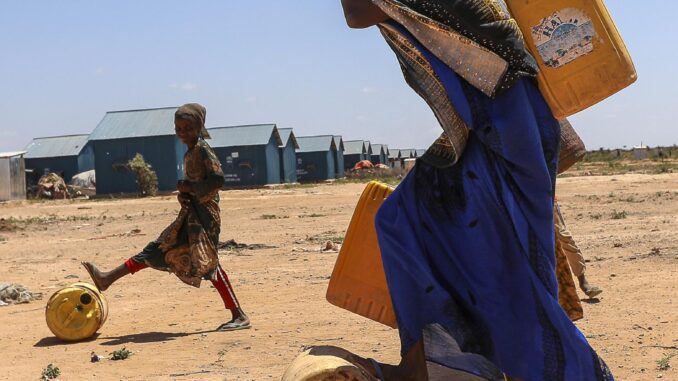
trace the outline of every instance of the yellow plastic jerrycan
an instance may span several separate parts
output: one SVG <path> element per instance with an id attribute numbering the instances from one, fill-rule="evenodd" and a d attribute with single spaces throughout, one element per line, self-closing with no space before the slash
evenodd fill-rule
<path id="1" fill-rule="evenodd" d="M 77 341 L 89 338 L 95 334 L 105 323 L 108 313 L 108 305 L 104 296 L 93 285 L 86 283 L 76 283 L 55 292 L 48 301 L 46 308 L 46 319 L 48 327 L 56 337 L 68 341 Z"/>
<path id="2" fill-rule="evenodd" d="M 375 217 L 379 208 L 394 189 L 386 185 L 373 181 L 367 185 L 358 202 L 348 228 L 330 280 L 326 296 L 329 302 L 339 307 L 392 327 L 396 328 L 397 324 L 383 267 L 375 226 Z"/>
<path id="3" fill-rule="evenodd" d="M 637 75 L 630 56 L 620 35 L 605 5 L 602 0 L 505 0 L 510 12 L 523 33 L 527 47 L 536 59 L 540 69 L 538 80 L 541 91 L 556 118 L 561 119 L 583 110 L 599 102 L 635 82 Z"/>

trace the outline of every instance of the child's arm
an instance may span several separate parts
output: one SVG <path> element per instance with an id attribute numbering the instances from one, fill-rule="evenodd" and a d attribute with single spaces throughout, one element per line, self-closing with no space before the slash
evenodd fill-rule
<path id="1" fill-rule="evenodd" d="M 218 191 L 224 185 L 224 175 L 219 161 L 215 153 L 207 146 L 201 146 L 201 152 L 203 163 L 206 169 L 206 175 L 203 180 L 194 182 L 191 183 L 192 192 L 201 203 L 210 201 Z"/>

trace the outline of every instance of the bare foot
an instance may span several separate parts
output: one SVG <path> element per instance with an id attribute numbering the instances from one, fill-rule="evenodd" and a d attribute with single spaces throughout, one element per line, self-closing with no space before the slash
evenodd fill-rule
<path id="1" fill-rule="evenodd" d="M 110 283 L 106 282 L 105 278 L 95 265 L 89 262 L 81 262 L 81 263 L 87 271 L 91 278 L 95 286 L 102 292 L 106 290 L 110 285 Z"/>

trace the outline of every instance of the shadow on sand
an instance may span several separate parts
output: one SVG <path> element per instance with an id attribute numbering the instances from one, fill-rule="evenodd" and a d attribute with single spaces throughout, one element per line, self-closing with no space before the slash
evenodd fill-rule
<path id="1" fill-rule="evenodd" d="M 33 347 L 48 347 L 75 344 L 85 342 L 93 342 L 98 338 L 100 334 L 96 333 L 95 335 L 87 339 L 78 341 L 65 341 L 53 336 L 46 337 L 38 341 Z"/>
<path id="2" fill-rule="evenodd" d="M 147 343 L 171 341 L 177 338 L 200 334 L 205 334 L 215 331 L 198 331 L 189 333 L 175 332 L 154 332 L 138 333 L 115 337 L 101 337 L 98 333 L 91 338 L 75 342 L 64 341 L 55 337 L 46 337 L 37 342 L 33 347 L 46 347 L 75 344 L 77 343 L 107 340 L 99 343 L 100 345 L 113 346 L 117 346 L 130 343 Z"/>
<path id="3" fill-rule="evenodd" d="M 589 304 L 596 304 L 600 303 L 600 300 L 601 299 L 593 297 L 595 298 L 581 299 L 582 302 Z"/>
<path id="4" fill-rule="evenodd" d="M 114 346 L 130 343 L 146 343 L 170 341 L 180 337 L 184 337 L 193 335 L 210 333 L 215 331 L 198 331 L 189 333 L 177 332 L 170 333 L 168 332 L 152 332 L 132 334 L 116 337 L 102 337 L 101 340 L 108 340 L 101 343 L 101 345 Z"/>

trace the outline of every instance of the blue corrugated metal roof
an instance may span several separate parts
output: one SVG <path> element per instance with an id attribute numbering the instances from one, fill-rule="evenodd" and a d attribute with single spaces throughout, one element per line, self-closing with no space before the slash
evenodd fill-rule
<path id="1" fill-rule="evenodd" d="M 372 144 L 372 149 L 373 155 L 377 155 L 382 153 L 387 154 L 387 150 L 388 150 L 387 146 L 382 144 Z"/>
<path id="2" fill-rule="evenodd" d="M 36 138 L 24 148 L 27 152 L 25 158 L 29 159 L 34 158 L 62 157 L 69 156 L 77 156 L 88 142 L 88 135 L 85 134 L 81 135 L 73 135 Z"/>
<path id="3" fill-rule="evenodd" d="M 366 153 L 366 148 L 365 141 L 361 140 L 355 140 L 351 141 L 344 141 L 344 152 L 346 155 L 357 154 L 361 154 Z"/>
<path id="4" fill-rule="evenodd" d="M 279 132 L 282 143 L 279 147 L 284 147 L 288 145 L 288 140 L 291 138 L 293 141 L 293 145 L 295 149 L 299 148 L 299 146 L 296 138 L 293 132 L 293 128 L 279 128 L 278 131 Z"/>
<path id="5" fill-rule="evenodd" d="M 90 135 L 90 140 L 102 140 L 152 136 L 174 135 L 174 114 L 178 107 L 168 107 L 155 109 L 129 110 L 107 112 L 95 129 Z"/>
<path id="6" fill-rule="evenodd" d="M 372 151 L 372 147 L 370 141 L 364 141 L 365 145 L 365 153 L 371 155 L 375 153 Z"/>
<path id="7" fill-rule="evenodd" d="M 341 151 L 345 150 L 343 139 L 341 135 L 334 135 L 333 138 L 335 145 L 336 148 Z"/>
<path id="8" fill-rule="evenodd" d="M 233 126 L 208 128 L 211 137 L 208 141 L 209 145 L 213 147 L 226 147 L 241 146 L 264 145 L 268 144 L 273 134 L 279 147 L 282 143 L 281 138 L 275 124 L 262 124 L 258 125 Z"/>
<path id="9" fill-rule="evenodd" d="M 319 152 L 332 150 L 336 150 L 336 146 L 334 143 L 334 137 L 331 135 L 322 135 L 320 136 L 311 136 L 297 137 L 297 141 L 299 145 L 297 152 Z"/>

